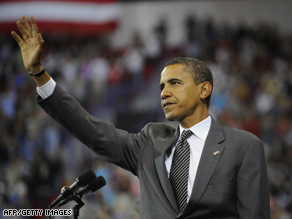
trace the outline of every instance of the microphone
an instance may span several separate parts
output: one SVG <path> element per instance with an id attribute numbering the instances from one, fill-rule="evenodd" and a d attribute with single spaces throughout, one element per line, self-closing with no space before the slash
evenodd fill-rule
<path id="1" fill-rule="evenodd" d="M 101 188 L 102 187 L 106 184 L 106 182 L 104 178 L 105 177 L 99 176 L 96 178 L 90 183 L 86 186 L 77 190 L 76 195 L 79 195 L 81 197 L 85 194 L 89 193 L 90 192 L 94 192 Z"/>
<path id="2" fill-rule="evenodd" d="M 74 193 L 70 198 L 63 200 L 57 205 L 57 208 L 62 206 L 66 204 L 70 201 L 74 199 L 74 200 L 79 199 L 84 195 L 90 192 L 94 192 L 101 188 L 102 187 L 106 184 L 104 177 L 100 176 L 94 179 L 94 180 L 84 187 L 80 188 L 75 192 Z"/>
<path id="3" fill-rule="evenodd" d="M 61 201 L 71 199 L 75 191 L 76 190 L 81 187 L 83 187 L 87 185 L 97 177 L 92 169 L 90 169 L 80 176 L 81 177 L 76 178 L 75 182 L 69 186 L 70 187 L 64 186 L 61 190 L 61 194 L 49 205 L 49 209 L 55 206 L 61 202 Z"/>

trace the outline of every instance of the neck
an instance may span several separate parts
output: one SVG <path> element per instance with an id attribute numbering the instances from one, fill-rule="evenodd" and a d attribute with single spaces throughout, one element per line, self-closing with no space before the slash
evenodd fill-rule
<path id="1" fill-rule="evenodd" d="M 187 117 L 183 119 L 180 121 L 179 122 L 181 126 L 185 129 L 189 128 L 197 124 L 206 119 L 209 115 L 208 110 L 203 110 L 202 112 L 197 114 L 197 115 L 191 117 Z"/>

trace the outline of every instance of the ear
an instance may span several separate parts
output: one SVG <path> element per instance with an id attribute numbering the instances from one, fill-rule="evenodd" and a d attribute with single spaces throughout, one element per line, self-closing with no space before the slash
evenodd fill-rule
<path id="1" fill-rule="evenodd" d="M 201 89 L 200 98 L 202 99 L 206 99 L 209 95 L 210 97 L 210 95 L 212 91 L 212 86 L 210 82 L 206 81 L 202 83 L 201 85 Z"/>

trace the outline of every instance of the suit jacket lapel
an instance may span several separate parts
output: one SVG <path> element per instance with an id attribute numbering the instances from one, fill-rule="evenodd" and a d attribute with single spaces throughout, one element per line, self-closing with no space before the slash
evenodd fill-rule
<path id="1" fill-rule="evenodd" d="M 215 122 L 213 118 L 212 119 L 211 127 L 205 143 L 204 147 L 197 172 L 195 181 L 193 186 L 193 190 L 188 204 L 185 210 L 180 214 L 184 214 L 189 211 L 193 211 L 195 205 L 200 199 L 208 185 L 209 181 L 220 158 L 225 148 L 218 144 L 224 141 L 224 136 L 222 128 L 219 124 Z M 179 129 L 177 126 L 176 132 L 172 135 L 161 140 L 155 148 L 154 153 L 154 159 L 156 171 L 164 193 L 166 198 L 170 204 L 177 213 L 179 212 L 173 191 L 170 183 L 168 177 L 165 165 L 165 154 L 167 150 L 177 142 L 179 135 Z"/>
<path id="2" fill-rule="evenodd" d="M 205 143 L 204 147 L 199 164 L 191 196 L 185 212 L 189 210 L 193 210 L 195 205 L 200 199 L 206 189 L 211 177 L 218 162 L 219 161 L 224 149 L 219 143 L 224 140 L 224 136 L 223 131 L 221 126 L 215 122 L 212 117 L 211 127 Z"/>
<path id="3" fill-rule="evenodd" d="M 154 158 L 156 170 L 164 193 L 168 200 L 170 204 L 177 213 L 178 209 L 173 191 L 170 183 L 168 179 L 168 176 L 167 171 L 165 165 L 165 154 L 168 149 L 173 145 L 175 144 L 178 139 L 179 135 L 179 129 L 178 126 L 174 134 L 174 135 L 167 137 L 161 141 L 154 152 Z"/>

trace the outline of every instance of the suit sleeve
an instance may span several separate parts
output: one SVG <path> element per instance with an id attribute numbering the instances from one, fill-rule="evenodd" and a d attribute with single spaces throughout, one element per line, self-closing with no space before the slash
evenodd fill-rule
<path id="1" fill-rule="evenodd" d="M 249 145 L 246 150 L 244 155 L 238 172 L 237 179 L 237 208 L 240 219 L 270 219 L 269 194 L 269 187 L 267 173 L 264 151 L 262 142 L 256 137 Z"/>
<path id="2" fill-rule="evenodd" d="M 139 159 L 139 157 L 148 140 L 143 130 L 137 134 L 131 134 L 125 131 L 116 128 L 112 123 L 106 122 L 91 115 L 68 93 L 58 86 L 56 86 L 52 95 L 44 100 L 39 98 L 38 103 L 46 112 L 50 116 L 58 123 L 71 133 L 74 136 L 96 153 L 99 159 L 113 163 L 137 175 L 137 166 Z"/>

